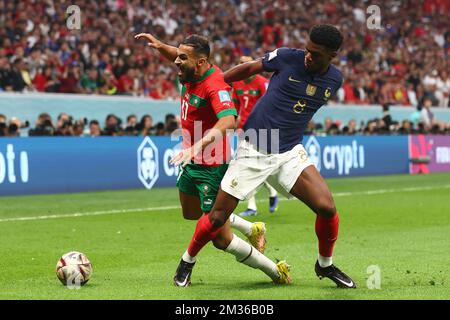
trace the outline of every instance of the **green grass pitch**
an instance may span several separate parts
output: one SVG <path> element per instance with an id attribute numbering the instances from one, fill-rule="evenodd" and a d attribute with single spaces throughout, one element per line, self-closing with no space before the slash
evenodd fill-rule
<path id="1" fill-rule="evenodd" d="M 195 221 L 185 221 L 180 214 L 177 189 L 135 190 L 0 198 L 0 241 L 1 245 L 0 274 L 0 299 L 258 299 L 450 299 L 449 267 L 450 229 L 450 173 L 441 174 L 333 179 L 327 181 L 334 195 L 340 217 L 340 231 L 334 254 L 334 263 L 351 276 L 359 286 L 356 290 L 340 290 L 328 279 L 318 280 L 313 270 L 317 254 L 317 242 L 314 230 L 315 215 L 299 201 L 282 201 L 276 214 L 268 214 L 267 195 L 262 192 L 259 196 L 260 215 L 250 220 L 266 222 L 268 230 L 266 255 L 272 259 L 286 259 L 292 266 L 293 285 L 276 287 L 262 272 L 237 263 L 232 256 L 217 250 L 210 244 L 200 253 L 190 288 L 177 288 L 172 285 L 172 276 L 193 232 Z M 93 263 L 94 273 L 87 285 L 78 290 L 70 290 L 58 281 L 55 274 L 56 263 L 61 254 L 75 250 L 85 253 Z M 380 269 L 381 289 L 369 289 L 366 284 L 370 276 L 370 266 L 376 266 Z M 237 209 L 246 209 L 242 203 Z"/>

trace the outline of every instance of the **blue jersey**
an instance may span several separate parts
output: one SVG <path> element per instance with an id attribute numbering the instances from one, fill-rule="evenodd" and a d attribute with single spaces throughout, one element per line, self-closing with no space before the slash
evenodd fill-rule
<path id="1" fill-rule="evenodd" d="M 253 129 L 279 129 L 279 144 L 272 140 L 269 132 L 267 144 L 259 137 L 258 148 L 262 151 L 273 153 L 282 153 L 290 150 L 302 141 L 304 131 L 316 111 L 327 102 L 330 97 L 335 94 L 341 85 L 343 80 L 341 72 L 334 66 L 330 65 L 327 71 L 321 75 L 313 75 L 307 72 L 304 62 L 305 58 L 305 50 L 290 48 L 280 48 L 265 55 L 262 60 L 264 70 L 273 73 L 266 93 L 256 104 L 244 126 L 244 130 Z"/>

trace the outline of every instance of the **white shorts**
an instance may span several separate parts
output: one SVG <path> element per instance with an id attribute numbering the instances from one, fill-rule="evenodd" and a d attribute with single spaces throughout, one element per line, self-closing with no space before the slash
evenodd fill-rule
<path id="1" fill-rule="evenodd" d="M 245 141 L 241 141 L 238 148 L 235 159 L 231 160 L 228 168 L 222 180 L 221 185 L 222 190 L 240 200 L 249 199 L 266 180 L 279 192 L 289 198 L 293 196 L 289 193 L 300 175 L 305 168 L 313 164 L 310 160 L 303 145 L 299 144 L 289 151 L 279 154 L 265 154 L 258 151 L 249 143 Z"/>

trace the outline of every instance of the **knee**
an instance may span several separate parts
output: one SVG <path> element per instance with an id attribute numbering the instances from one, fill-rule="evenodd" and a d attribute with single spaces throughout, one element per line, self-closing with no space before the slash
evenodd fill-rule
<path id="1" fill-rule="evenodd" d="M 231 241 L 232 240 L 226 237 L 219 237 L 221 236 L 217 237 L 212 241 L 215 248 L 219 249 L 220 250 L 225 250 L 229 245 Z"/>
<path id="2" fill-rule="evenodd" d="M 203 213 L 202 212 L 196 213 L 198 212 L 184 211 L 183 212 L 183 218 L 187 220 L 199 220 Z"/>
<path id="3" fill-rule="evenodd" d="M 322 198 L 318 203 L 315 210 L 317 214 L 322 216 L 326 218 L 331 218 L 335 215 L 337 211 L 335 205 L 335 204 L 332 198 Z"/>
<path id="4" fill-rule="evenodd" d="M 222 211 L 218 210 L 214 210 L 209 213 L 209 218 L 210 222 L 214 229 L 216 229 L 222 227 L 225 223 L 227 218 L 225 218 L 225 213 Z"/>

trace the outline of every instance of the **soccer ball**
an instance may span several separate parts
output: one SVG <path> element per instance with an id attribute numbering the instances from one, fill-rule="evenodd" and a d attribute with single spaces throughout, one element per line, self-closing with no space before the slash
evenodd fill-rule
<path id="1" fill-rule="evenodd" d="M 58 261 L 56 267 L 56 274 L 59 280 L 65 285 L 81 286 L 87 283 L 91 276 L 93 271 L 93 268 L 91 263 L 85 254 L 76 251 L 72 251 L 63 255 Z"/>

